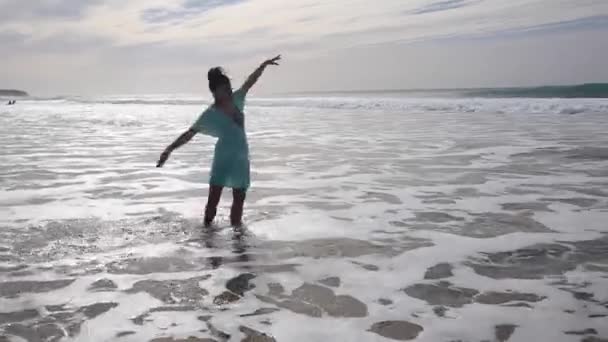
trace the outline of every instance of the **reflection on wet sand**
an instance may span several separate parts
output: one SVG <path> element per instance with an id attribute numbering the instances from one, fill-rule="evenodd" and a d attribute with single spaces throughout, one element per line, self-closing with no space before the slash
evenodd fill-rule
<path id="1" fill-rule="evenodd" d="M 247 230 L 245 226 L 233 228 L 231 240 L 232 253 L 237 256 L 234 258 L 230 258 L 230 262 L 246 262 L 253 261 L 253 256 L 247 253 L 248 248 L 250 247 L 247 242 Z M 218 241 L 221 229 L 214 225 L 203 228 L 201 236 L 202 245 L 209 249 L 213 249 L 218 248 Z M 209 265 L 212 269 L 217 269 L 225 262 L 225 258 L 217 256 L 208 257 Z M 195 241 L 194 239 L 189 241 Z"/>

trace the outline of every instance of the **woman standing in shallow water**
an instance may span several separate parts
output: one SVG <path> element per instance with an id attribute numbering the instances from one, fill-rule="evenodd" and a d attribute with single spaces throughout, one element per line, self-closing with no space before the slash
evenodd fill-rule
<path id="1" fill-rule="evenodd" d="M 156 167 L 162 167 L 173 151 L 191 140 L 196 133 L 206 134 L 217 138 L 209 183 L 209 192 L 204 217 L 204 225 L 210 225 L 214 219 L 223 188 L 228 187 L 233 189 L 233 199 L 230 216 L 231 225 L 238 226 L 242 224 L 242 216 L 245 197 L 250 184 L 250 167 L 248 146 L 244 122 L 244 108 L 246 94 L 259 78 L 268 65 L 277 65 L 281 58 L 280 55 L 262 63 L 247 79 L 241 88 L 233 92 L 230 80 L 219 66 L 208 71 L 209 88 L 213 95 L 214 101 L 199 117 L 194 124 L 163 151 Z"/>

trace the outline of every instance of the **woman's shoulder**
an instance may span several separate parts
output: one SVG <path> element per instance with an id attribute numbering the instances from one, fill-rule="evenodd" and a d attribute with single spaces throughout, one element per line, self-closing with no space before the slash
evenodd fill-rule
<path id="1" fill-rule="evenodd" d="M 218 113 L 218 109 L 216 108 L 214 104 L 210 104 L 201 112 L 201 116 L 205 115 L 206 116 L 213 114 L 214 114 Z"/>
<path id="2" fill-rule="evenodd" d="M 221 135 L 223 124 L 223 119 L 220 114 L 214 106 L 210 105 L 201 113 L 191 128 L 192 129 L 197 132 L 217 137 Z"/>
<path id="3" fill-rule="evenodd" d="M 212 104 L 203 109 L 203 110 L 199 115 L 197 121 L 202 122 L 207 122 L 210 120 L 216 120 L 218 116 L 219 113 L 216 107 Z"/>
<path id="4" fill-rule="evenodd" d="M 241 88 L 240 88 L 233 92 L 233 96 L 236 97 L 244 97 L 246 96 L 246 92 L 245 89 Z"/>
<path id="5" fill-rule="evenodd" d="M 244 89 L 240 88 L 233 93 L 233 98 L 235 103 L 240 110 L 243 110 L 247 93 Z"/>

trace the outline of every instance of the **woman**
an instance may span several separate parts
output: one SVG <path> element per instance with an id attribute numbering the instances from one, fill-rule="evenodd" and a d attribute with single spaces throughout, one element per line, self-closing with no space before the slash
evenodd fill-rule
<path id="1" fill-rule="evenodd" d="M 230 215 L 231 225 L 239 227 L 242 223 L 243 206 L 247 190 L 250 184 L 250 170 L 248 146 L 245 130 L 243 112 L 246 94 L 259 78 L 268 65 L 278 65 L 280 55 L 262 63 L 247 79 L 240 89 L 233 93 L 230 80 L 219 66 L 208 71 L 209 88 L 214 98 L 214 103 L 202 113 L 192 127 L 182 134 L 162 152 L 156 167 L 162 167 L 173 151 L 191 140 L 196 133 L 201 133 L 218 138 L 215 148 L 210 180 L 208 199 L 205 210 L 204 222 L 206 226 L 211 224 L 216 214 L 218 204 L 224 187 L 233 188 L 233 201 Z"/>

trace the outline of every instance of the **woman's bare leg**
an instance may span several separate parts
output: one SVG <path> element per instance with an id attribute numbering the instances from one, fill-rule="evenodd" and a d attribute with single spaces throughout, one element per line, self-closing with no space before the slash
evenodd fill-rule
<path id="1" fill-rule="evenodd" d="M 246 197 L 246 191 L 243 189 L 233 189 L 233 201 L 230 214 L 231 222 L 231 226 L 237 227 L 242 225 L 242 218 L 244 202 Z"/>
<path id="2" fill-rule="evenodd" d="M 204 223 L 206 226 L 210 225 L 213 221 L 215 217 L 217 211 L 217 207 L 219 203 L 222 193 L 223 187 L 219 186 L 210 185 L 209 190 L 208 198 L 205 210 Z"/>

